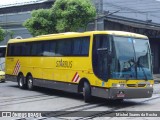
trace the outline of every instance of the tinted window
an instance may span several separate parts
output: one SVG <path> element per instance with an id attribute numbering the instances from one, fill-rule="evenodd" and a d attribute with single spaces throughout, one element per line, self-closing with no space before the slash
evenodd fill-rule
<path id="1" fill-rule="evenodd" d="M 32 56 L 36 55 L 37 51 L 37 44 L 36 43 L 32 43 L 31 48 L 31 54 Z"/>
<path id="2" fill-rule="evenodd" d="M 71 51 L 72 47 L 72 41 L 67 39 L 65 40 L 60 40 L 55 42 L 57 43 L 56 46 L 57 44 L 56 49 L 56 56 L 63 56 L 72 55 Z"/>
<path id="3" fill-rule="evenodd" d="M 50 54 L 50 56 L 55 56 L 56 44 L 56 42 L 54 41 L 49 41 L 50 47 L 49 46 L 50 50 L 49 48 Z"/>
<path id="4" fill-rule="evenodd" d="M 14 54 L 14 45 L 12 45 L 14 44 L 10 45 L 10 55 L 13 56 Z"/>
<path id="5" fill-rule="evenodd" d="M 21 55 L 25 55 L 26 53 L 27 48 L 26 47 L 26 43 L 21 43 Z"/>
<path id="6" fill-rule="evenodd" d="M 73 53 L 71 54 L 76 55 L 83 55 L 81 56 L 85 55 L 85 56 L 89 54 L 89 37 L 85 37 L 81 38 L 75 38 L 73 41 Z"/>
<path id="7" fill-rule="evenodd" d="M 81 47 L 81 41 L 79 40 L 73 40 L 73 48 L 72 52 L 73 50 L 73 55 L 80 55 L 81 53 L 81 49 L 82 45 Z"/>
<path id="8" fill-rule="evenodd" d="M 31 54 L 31 43 L 26 43 L 25 47 L 26 49 L 24 56 L 30 56 Z"/>
<path id="9" fill-rule="evenodd" d="M 64 47 L 63 51 L 63 55 L 71 55 L 72 53 L 71 54 L 72 50 L 72 40 L 64 40 L 64 46 L 62 47 Z"/>
<path id="10" fill-rule="evenodd" d="M 80 38 L 73 38 L 69 39 L 57 40 L 56 43 L 56 56 L 87 56 L 89 53 L 89 41 L 90 41 L 89 37 L 82 37 Z"/>
<path id="11" fill-rule="evenodd" d="M 0 57 L 5 57 L 6 47 L 2 47 L 1 49 L 0 47 Z"/>
<path id="12" fill-rule="evenodd" d="M 38 42 L 37 45 L 37 51 L 36 55 L 38 56 L 42 56 L 43 54 L 43 49 L 42 42 Z"/>
<path id="13" fill-rule="evenodd" d="M 89 49 L 89 39 L 87 38 L 83 38 L 81 42 L 82 42 L 81 45 L 82 43 L 81 49 L 82 47 L 81 54 L 84 55 L 88 55 Z"/>
<path id="14" fill-rule="evenodd" d="M 50 56 L 50 42 L 46 41 L 44 42 L 43 43 L 43 56 Z"/>
<path id="15" fill-rule="evenodd" d="M 80 38 L 76 38 L 56 40 L 52 41 L 53 40 L 48 41 L 30 42 L 23 43 L 19 43 L 9 44 L 8 47 L 8 56 L 87 56 L 89 53 L 89 44 L 90 38 L 88 37 L 82 37 Z"/>

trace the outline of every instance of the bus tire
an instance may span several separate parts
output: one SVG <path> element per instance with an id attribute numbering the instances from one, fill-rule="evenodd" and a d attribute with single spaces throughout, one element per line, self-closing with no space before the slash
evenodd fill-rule
<path id="1" fill-rule="evenodd" d="M 27 86 L 29 90 L 33 90 L 34 86 L 33 85 L 33 77 L 32 76 L 28 76 L 27 79 Z"/>
<path id="2" fill-rule="evenodd" d="M 26 84 L 25 83 L 23 74 L 19 74 L 21 75 L 18 75 L 17 79 L 19 88 L 23 89 L 26 88 Z"/>
<path id="3" fill-rule="evenodd" d="M 87 104 L 88 101 L 89 103 L 91 99 L 91 90 L 90 86 L 88 82 L 84 82 L 83 90 L 83 94 L 84 100 Z"/>

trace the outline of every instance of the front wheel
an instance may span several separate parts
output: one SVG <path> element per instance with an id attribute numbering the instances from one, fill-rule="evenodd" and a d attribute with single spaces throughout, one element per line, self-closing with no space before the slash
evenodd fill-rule
<path id="1" fill-rule="evenodd" d="M 90 102 L 91 98 L 91 90 L 90 86 L 88 82 L 84 82 L 83 93 L 84 101 L 86 102 Z"/>
<path id="2" fill-rule="evenodd" d="M 123 99 L 115 99 L 114 102 L 117 103 L 121 103 L 125 100 Z"/>
<path id="3" fill-rule="evenodd" d="M 27 81 L 27 86 L 29 90 L 33 90 L 33 86 L 34 88 L 33 84 L 33 80 L 32 76 L 28 76 Z"/>

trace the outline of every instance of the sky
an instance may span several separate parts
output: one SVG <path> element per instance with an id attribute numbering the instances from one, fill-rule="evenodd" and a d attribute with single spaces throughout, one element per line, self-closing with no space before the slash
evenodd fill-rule
<path id="1" fill-rule="evenodd" d="M 20 3 L 34 1 L 38 1 L 36 0 L 0 0 L 0 6 L 3 5 L 13 4 L 16 3 Z"/>

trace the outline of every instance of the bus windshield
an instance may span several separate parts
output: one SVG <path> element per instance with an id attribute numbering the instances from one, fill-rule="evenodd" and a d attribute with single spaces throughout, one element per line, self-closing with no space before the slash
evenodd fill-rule
<path id="1" fill-rule="evenodd" d="M 124 37 L 114 36 L 112 42 L 112 61 L 110 67 L 111 73 L 110 71 L 110 76 L 111 78 L 120 79 L 143 79 L 147 80 L 150 79 L 154 79 L 152 78 L 151 59 L 151 54 L 149 45 L 149 41 L 146 39 L 140 39 L 136 38 Z"/>

